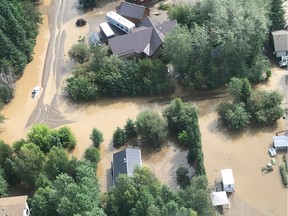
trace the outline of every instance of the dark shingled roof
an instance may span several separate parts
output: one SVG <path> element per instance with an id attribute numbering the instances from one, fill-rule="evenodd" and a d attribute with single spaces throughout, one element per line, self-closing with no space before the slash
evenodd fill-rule
<path id="1" fill-rule="evenodd" d="M 171 31 L 178 23 L 174 20 L 165 22 L 161 24 L 155 21 L 148 17 L 145 17 L 141 23 L 140 28 L 133 29 L 132 33 L 116 37 L 109 40 L 109 45 L 113 53 L 121 57 L 130 56 L 136 54 L 144 53 L 148 56 L 152 56 L 157 49 L 161 46 L 165 39 L 165 35 Z"/>
<path id="2" fill-rule="evenodd" d="M 113 180 L 116 179 L 119 174 L 128 174 L 126 175 L 131 176 L 133 175 L 133 171 L 136 165 L 142 167 L 141 150 L 139 149 L 127 149 L 113 154 Z"/>
<path id="3" fill-rule="evenodd" d="M 141 20 L 144 16 L 145 11 L 145 7 L 140 5 L 135 4 L 127 2 L 122 2 L 120 7 L 119 14 L 123 16 L 134 18 Z"/>

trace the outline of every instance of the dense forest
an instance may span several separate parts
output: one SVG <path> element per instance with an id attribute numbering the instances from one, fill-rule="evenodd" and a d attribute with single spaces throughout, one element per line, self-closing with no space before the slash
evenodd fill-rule
<path id="1" fill-rule="evenodd" d="M 41 22 L 41 15 L 37 9 L 37 5 L 34 4 L 39 1 L 27 0 L 0 0 L 1 7 L 0 8 L 0 45 L 1 49 L 0 56 L 0 107 L 11 100 L 13 98 L 14 84 L 15 80 L 21 76 L 26 66 L 33 58 L 33 48 L 35 44 L 38 33 L 38 26 Z"/>

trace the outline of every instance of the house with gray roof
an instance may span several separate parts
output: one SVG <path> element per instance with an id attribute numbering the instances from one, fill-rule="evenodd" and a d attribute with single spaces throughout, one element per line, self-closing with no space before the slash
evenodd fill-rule
<path id="1" fill-rule="evenodd" d="M 29 207 L 27 203 L 27 197 L 29 196 L 25 195 L 27 196 L 18 196 L 10 197 L 0 198 L 0 209 L 1 215 L 8 216 L 28 216 L 30 215 L 30 211 Z"/>
<path id="2" fill-rule="evenodd" d="M 113 186 L 115 180 L 118 176 L 120 174 L 127 174 L 128 176 L 132 176 L 133 174 L 134 168 L 137 166 L 142 167 L 141 150 L 139 149 L 126 149 L 124 150 L 113 154 L 112 167 L 111 166 L 112 171 L 113 181 Z"/>
<path id="3" fill-rule="evenodd" d="M 118 13 L 122 16 L 134 23 L 136 24 L 138 23 L 146 17 L 150 15 L 150 10 L 144 6 L 131 3 L 127 2 L 122 2 L 120 6 L 120 8 Z"/>
<path id="4" fill-rule="evenodd" d="M 273 38 L 274 46 L 274 50 L 277 58 L 278 57 L 288 55 L 288 33 L 287 29 L 283 30 L 280 30 L 271 32 Z"/>
<path id="5" fill-rule="evenodd" d="M 113 54 L 117 55 L 119 57 L 129 58 L 138 57 L 144 57 L 146 56 L 154 58 L 159 56 L 162 44 L 165 40 L 165 36 L 172 31 L 172 30 L 177 24 L 176 20 L 164 22 L 162 24 L 158 22 L 153 20 L 149 17 L 145 17 L 139 24 L 138 28 L 132 30 L 132 33 L 131 33 L 113 38 L 108 41 L 109 46 Z"/>

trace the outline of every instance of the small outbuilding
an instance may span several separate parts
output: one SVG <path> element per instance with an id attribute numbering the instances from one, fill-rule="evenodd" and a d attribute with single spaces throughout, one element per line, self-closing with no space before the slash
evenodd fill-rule
<path id="1" fill-rule="evenodd" d="M 132 176 L 133 174 L 133 172 L 136 166 L 142 167 L 141 150 L 139 149 L 126 149 L 124 150 L 113 154 L 112 167 L 111 166 L 112 171 L 113 181 L 113 186 L 114 184 L 114 183 L 119 174 L 127 174 L 128 176 Z"/>
<path id="2" fill-rule="evenodd" d="M 225 192 L 230 192 L 230 193 L 234 192 L 235 188 L 234 190 L 234 179 L 232 169 L 222 169 L 221 172 L 222 178 L 223 188 Z"/>
<path id="3" fill-rule="evenodd" d="M 281 30 L 271 32 L 273 39 L 274 46 L 274 50 L 277 58 L 278 57 L 279 57 L 288 55 L 288 31 L 285 29 Z"/>
<path id="4" fill-rule="evenodd" d="M 285 136 L 273 136 L 273 145 L 276 150 L 287 150 L 288 148 L 288 137 L 287 135 Z"/>
<path id="5" fill-rule="evenodd" d="M 227 209 L 230 208 L 229 200 L 228 199 L 227 195 L 225 191 L 222 191 L 218 192 L 212 192 L 211 195 L 212 205 L 216 207 L 217 206 L 222 206 L 223 209 Z"/>

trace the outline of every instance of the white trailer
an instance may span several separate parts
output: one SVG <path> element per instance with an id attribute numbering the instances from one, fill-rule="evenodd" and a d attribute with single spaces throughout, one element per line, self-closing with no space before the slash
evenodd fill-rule
<path id="1" fill-rule="evenodd" d="M 234 192 L 234 179 L 232 169 L 225 169 L 221 170 L 221 171 L 223 186 L 224 191 L 229 192 Z"/>
<path id="2" fill-rule="evenodd" d="M 104 22 L 100 24 L 99 23 L 100 31 L 102 31 L 107 39 L 114 37 L 115 35 L 113 31 L 107 22 Z"/>
<path id="3" fill-rule="evenodd" d="M 135 24 L 122 16 L 116 13 L 117 12 L 110 11 L 105 15 L 107 22 L 108 22 L 125 32 L 127 33 L 131 33 L 133 28 L 135 28 Z"/>

